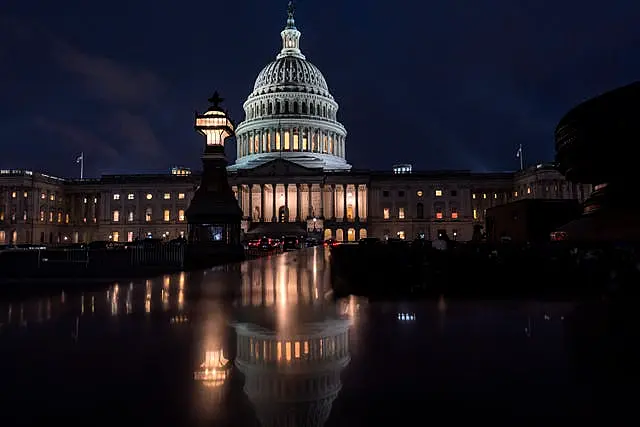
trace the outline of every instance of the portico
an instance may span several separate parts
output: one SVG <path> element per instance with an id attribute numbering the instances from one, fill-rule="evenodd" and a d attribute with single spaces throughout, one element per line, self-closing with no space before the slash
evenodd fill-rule
<path id="1" fill-rule="evenodd" d="M 309 233 L 322 233 L 322 239 L 332 238 L 354 241 L 366 235 L 368 183 L 366 177 L 349 173 L 341 174 L 326 174 L 320 169 L 307 168 L 283 159 L 277 159 L 246 172 L 231 173 L 230 180 L 243 213 L 245 233 L 258 223 L 303 223 Z"/>

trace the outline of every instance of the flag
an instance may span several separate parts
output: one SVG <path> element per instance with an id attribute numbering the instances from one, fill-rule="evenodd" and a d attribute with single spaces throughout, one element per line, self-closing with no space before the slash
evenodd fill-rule
<path id="1" fill-rule="evenodd" d="M 76 163 L 81 163 L 79 162 L 83 161 L 83 154 L 82 154 L 76 158 Z"/>
<path id="2" fill-rule="evenodd" d="M 522 153 L 522 146 L 520 146 L 517 151 L 516 154 L 516 158 L 520 158 Z"/>

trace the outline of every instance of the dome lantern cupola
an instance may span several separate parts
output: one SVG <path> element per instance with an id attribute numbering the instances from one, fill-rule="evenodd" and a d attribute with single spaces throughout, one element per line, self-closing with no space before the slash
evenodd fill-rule
<path id="1" fill-rule="evenodd" d="M 286 56 L 292 56 L 305 59 L 305 56 L 300 52 L 299 43 L 301 33 L 296 29 L 294 15 L 295 8 L 293 1 L 289 1 L 288 8 L 288 13 L 287 24 L 285 28 L 281 33 L 282 41 L 282 49 L 280 53 L 277 57 L 279 59 Z"/>

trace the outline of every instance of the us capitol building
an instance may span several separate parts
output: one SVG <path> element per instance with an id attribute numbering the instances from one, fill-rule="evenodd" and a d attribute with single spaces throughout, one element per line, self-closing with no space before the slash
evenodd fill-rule
<path id="1" fill-rule="evenodd" d="M 487 208 L 524 198 L 563 199 L 570 198 L 584 201 L 591 191 L 590 185 L 571 184 L 551 165 L 542 164 L 514 173 L 476 173 L 469 171 L 412 171 L 410 165 L 398 165 L 388 172 L 353 169 L 346 159 L 347 130 L 338 120 L 338 105 L 319 69 L 308 61 L 300 49 L 300 34 L 290 8 L 286 25 L 281 33 L 282 47 L 278 55 L 258 75 L 252 91 L 244 104 L 245 120 L 236 127 L 237 161 L 228 167 L 229 179 L 244 214 L 243 231 L 253 235 L 272 233 L 288 234 L 310 232 L 323 239 L 334 238 L 340 241 L 353 241 L 363 237 L 394 237 L 411 239 L 422 232 L 430 240 L 443 231 L 456 240 L 471 240 L 474 224 L 484 225 L 484 215 Z M 0 244 L 86 242 L 96 240 L 129 241 L 139 237 L 174 238 L 186 234 L 185 212 L 200 180 L 199 174 L 183 168 L 173 168 L 169 174 L 105 175 L 96 179 L 65 179 L 27 170 L 0 170 Z"/>

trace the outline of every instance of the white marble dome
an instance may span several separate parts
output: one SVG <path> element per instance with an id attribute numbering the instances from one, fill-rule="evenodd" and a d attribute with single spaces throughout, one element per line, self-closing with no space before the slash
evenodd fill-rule
<path id="1" fill-rule="evenodd" d="M 325 78 L 317 67 L 306 60 L 296 56 L 284 56 L 268 64 L 259 74 L 256 80 L 251 97 L 282 91 L 298 91 L 323 95 L 333 99 L 329 91 Z"/>
<path id="2" fill-rule="evenodd" d="M 327 83 L 321 71 L 306 59 L 299 47 L 301 33 L 296 28 L 292 10 L 290 10 L 286 26 L 281 33 L 282 41 L 282 48 L 275 60 L 265 66 L 256 79 L 253 90 L 244 104 L 245 120 L 239 124 L 236 130 L 237 150 L 237 158 L 235 164 L 229 166 L 228 170 L 252 169 L 275 159 L 286 159 L 307 168 L 318 168 L 327 171 L 348 171 L 352 167 L 345 161 L 345 151 L 346 129 L 337 119 L 338 105 L 331 94 Z"/>

